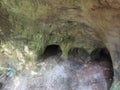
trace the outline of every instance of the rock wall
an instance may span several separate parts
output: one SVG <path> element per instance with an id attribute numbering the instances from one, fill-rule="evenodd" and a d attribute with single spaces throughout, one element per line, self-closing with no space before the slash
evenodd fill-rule
<path id="1" fill-rule="evenodd" d="M 44 52 L 45 48 L 47 45 L 56 44 L 60 46 L 62 50 L 62 57 L 66 58 L 68 50 L 72 47 L 82 47 L 86 49 L 89 53 L 94 49 L 98 47 L 107 47 L 110 52 L 112 58 L 114 69 L 114 80 L 115 84 L 113 86 L 118 84 L 120 80 L 120 74 L 119 70 L 120 62 L 120 12 L 120 1 L 118 0 L 56 0 L 11 0 L 13 1 L 7 0 L 0 0 L 0 39 L 1 43 L 7 43 L 7 42 L 11 43 L 17 47 L 18 48 L 20 48 L 26 45 L 32 50 L 36 52 L 37 52 L 38 56 L 42 54 Z"/>

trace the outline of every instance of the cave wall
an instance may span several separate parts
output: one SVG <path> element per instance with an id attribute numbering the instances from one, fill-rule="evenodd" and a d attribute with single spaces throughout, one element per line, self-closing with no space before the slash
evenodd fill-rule
<path id="1" fill-rule="evenodd" d="M 40 55 L 44 52 L 45 48 L 47 45 L 56 44 L 60 46 L 62 50 L 62 57 L 66 57 L 67 55 L 68 50 L 72 47 L 82 47 L 86 49 L 89 53 L 95 48 L 100 47 L 107 47 L 110 52 L 113 61 L 114 71 L 115 76 L 114 79 L 115 83 L 118 83 L 120 80 L 120 74 L 119 70 L 120 66 L 120 16 L 120 1 L 118 0 L 10 0 L 0 0 L 0 39 L 2 43 L 5 42 L 14 43 L 18 47 L 22 47 L 22 45 L 27 45 L 31 50 L 35 51 L 39 55 Z"/>

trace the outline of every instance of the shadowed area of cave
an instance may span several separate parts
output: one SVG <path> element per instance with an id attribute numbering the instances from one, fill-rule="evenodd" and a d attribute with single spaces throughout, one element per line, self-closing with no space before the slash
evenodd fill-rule
<path id="1" fill-rule="evenodd" d="M 81 86 L 81 90 L 110 90 L 111 85 L 112 85 L 114 73 L 113 72 L 113 66 L 110 54 L 108 50 L 106 49 L 108 48 L 96 48 L 92 51 L 90 55 L 89 54 L 84 48 L 83 48 L 73 47 L 75 48 L 71 48 L 68 52 L 68 60 L 72 60 L 71 66 L 70 66 L 71 68 L 75 66 L 76 65 L 78 65 L 75 63 L 80 63 L 81 66 L 80 67 L 78 71 L 80 71 L 77 78 L 79 82 L 79 86 Z M 71 73 L 72 77 L 74 74 L 75 73 Z M 73 71 L 77 71 L 77 69 L 75 70 L 71 70 Z M 88 89 L 85 89 L 86 88 Z"/>
<path id="2" fill-rule="evenodd" d="M 43 58 L 45 59 L 52 56 L 59 56 L 57 57 L 61 56 L 62 52 L 60 46 L 58 45 L 53 45 L 55 44 L 51 45 L 48 45 L 45 49 L 44 53 L 43 54 Z"/>
<path id="3" fill-rule="evenodd" d="M 3 85 L 4 84 L 0 82 L 0 90 L 2 89 Z"/>
<path id="4" fill-rule="evenodd" d="M 108 90 L 109 90 L 112 84 L 113 80 L 114 73 L 113 70 L 113 66 L 111 57 L 109 52 L 107 48 L 97 48 L 93 50 L 90 56 L 91 58 L 91 62 L 95 63 L 99 63 L 97 64 L 103 68 L 103 72 L 107 83 Z"/>
<path id="5" fill-rule="evenodd" d="M 89 55 L 89 54 L 84 48 L 74 47 L 76 48 L 71 48 L 68 52 L 68 59 L 80 58 L 81 59 L 85 60 Z"/>
<path id="6" fill-rule="evenodd" d="M 107 61 L 111 62 L 112 65 L 112 62 L 110 54 L 108 50 L 106 49 L 108 48 L 97 48 L 93 50 L 91 54 L 91 59 L 93 60 L 97 60 L 97 61 L 101 59 L 102 58 L 106 58 Z"/>
<path id="7" fill-rule="evenodd" d="M 83 48 L 76 47 L 72 48 L 68 51 L 68 60 L 72 60 L 79 61 L 82 63 L 86 62 L 88 57 L 89 57 L 89 53 Z"/>

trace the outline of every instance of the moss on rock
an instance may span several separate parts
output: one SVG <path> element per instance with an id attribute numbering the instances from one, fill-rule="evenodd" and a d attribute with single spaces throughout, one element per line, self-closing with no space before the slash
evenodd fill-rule
<path id="1" fill-rule="evenodd" d="M 94 49 L 98 47 L 107 47 L 109 50 L 112 56 L 114 69 L 116 69 L 119 73 L 119 69 L 118 67 L 120 63 L 119 59 L 120 57 L 120 50 L 119 52 L 120 46 L 119 42 L 120 38 L 120 32 L 119 34 L 120 27 L 119 22 L 120 24 L 120 19 L 119 0 L 110 0 L 112 1 L 106 0 L 54 0 L 0 0 L 0 36 L 1 46 L 2 46 L 4 41 L 4 44 L 9 43 L 14 46 L 20 51 L 21 47 L 28 46 L 28 48 L 34 52 L 36 52 L 39 57 L 44 51 L 46 46 L 49 45 L 56 44 L 60 46 L 62 50 L 62 57 L 66 57 L 69 49 L 73 47 L 82 47 L 86 49 L 89 53 Z M 117 74 L 115 74 L 115 77 L 117 77 Z M 114 80 L 117 81 L 117 78 Z"/>

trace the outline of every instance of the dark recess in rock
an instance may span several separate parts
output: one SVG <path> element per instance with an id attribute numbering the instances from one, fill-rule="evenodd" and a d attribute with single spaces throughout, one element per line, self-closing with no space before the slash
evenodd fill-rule
<path id="1" fill-rule="evenodd" d="M 55 44 L 51 45 L 48 45 L 45 49 L 44 53 L 43 54 L 43 58 L 45 59 L 52 56 L 56 56 L 60 57 L 62 53 L 61 49 L 59 45 L 53 45 Z"/>
<path id="2" fill-rule="evenodd" d="M 2 89 L 3 85 L 4 84 L 0 82 L 0 90 Z"/>
<path id="3" fill-rule="evenodd" d="M 108 88 L 109 88 L 108 90 L 110 89 L 111 85 L 112 85 L 114 73 L 113 69 L 113 65 L 111 57 L 109 52 L 107 48 L 97 48 L 93 50 L 90 56 L 91 56 L 91 62 L 94 63 L 98 63 L 99 66 L 103 67 L 104 70 L 103 70 L 105 78 L 106 78 Z"/>
<path id="4" fill-rule="evenodd" d="M 106 60 L 108 60 L 112 63 L 111 57 L 109 51 L 108 52 L 107 48 L 98 48 L 94 49 L 91 53 L 91 55 L 90 55 L 92 60 L 97 60 L 97 61 L 102 59 L 100 58 L 106 58 Z"/>
<path id="5" fill-rule="evenodd" d="M 75 48 L 71 48 L 68 52 L 68 60 L 73 60 L 82 62 L 83 63 L 87 61 L 84 61 L 88 59 L 86 58 L 90 55 L 89 54 L 84 48 L 74 47 Z"/>

